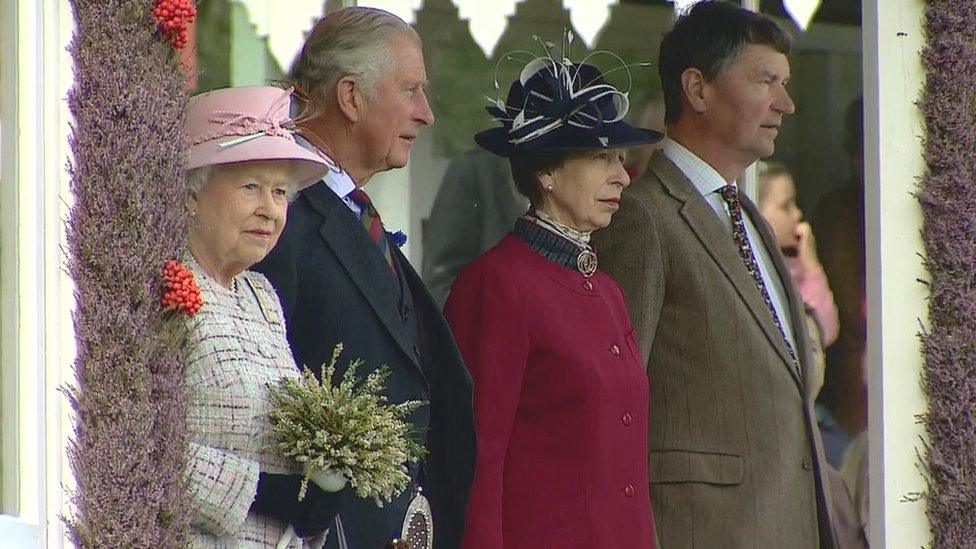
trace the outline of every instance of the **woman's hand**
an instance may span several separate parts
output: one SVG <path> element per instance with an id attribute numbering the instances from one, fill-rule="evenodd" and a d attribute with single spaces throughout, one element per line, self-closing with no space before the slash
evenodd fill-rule
<path id="1" fill-rule="evenodd" d="M 294 534 L 301 538 L 314 537 L 322 533 L 332 521 L 338 511 L 338 497 L 319 488 L 316 482 L 308 487 L 304 501 L 297 500 L 302 477 L 296 474 L 276 474 L 261 472 L 259 476 L 257 492 L 249 511 L 276 519 L 293 527 Z M 282 536 L 281 542 L 287 546 L 286 536 Z"/>
<path id="2" fill-rule="evenodd" d="M 802 267 L 804 272 L 814 271 L 822 268 L 817 255 L 815 240 L 810 224 L 805 221 L 798 223 L 795 232 L 797 239 L 797 257 Z"/>
<path id="3" fill-rule="evenodd" d="M 289 524 L 287 528 L 278 541 L 276 545 L 276 549 L 287 549 L 293 540 L 297 538 L 295 531 L 293 526 Z"/>

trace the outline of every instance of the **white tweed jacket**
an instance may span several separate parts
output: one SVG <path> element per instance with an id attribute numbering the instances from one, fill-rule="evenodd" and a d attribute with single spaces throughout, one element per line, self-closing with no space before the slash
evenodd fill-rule
<path id="1" fill-rule="evenodd" d="M 299 473 L 297 464 L 272 452 L 268 408 L 267 387 L 285 377 L 295 377 L 299 375 L 288 346 L 280 303 L 272 287 L 263 275 L 246 271 L 234 278 L 232 289 L 227 289 L 208 276 L 191 257 L 184 263 L 195 274 L 205 305 L 189 320 L 190 352 L 184 376 L 188 392 L 188 463 L 185 473 L 193 514 L 191 548 L 256 548 L 274 547 L 287 525 L 272 518 L 248 513 L 256 492 L 259 471 L 274 473 Z M 323 539 L 306 545 L 296 539 L 289 547 L 321 547 Z"/>

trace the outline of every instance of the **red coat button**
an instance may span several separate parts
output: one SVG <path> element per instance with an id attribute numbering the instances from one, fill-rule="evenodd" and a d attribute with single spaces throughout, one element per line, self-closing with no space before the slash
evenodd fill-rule
<path id="1" fill-rule="evenodd" d="M 583 288 L 588 291 L 592 291 L 594 287 L 592 283 L 588 280 L 583 281 Z"/>
<path id="2" fill-rule="evenodd" d="M 618 356 L 620 355 L 620 351 L 619 347 L 615 344 L 610 346 L 610 351 L 612 355 Z"/>
<path id="3" fill-rule="evenodd" d="M 624 489 L 624 495 L 629 498 L 634 496 L 635 490 L 634 486 L 630 484 L 628 484 Z"/>
<path id="4" fill-rule="evenodd" d="M 621 419 L 623 424 L 626 426 L 630 426 L 632 423 L 633 418 L 632 417 L 630 413 L 628 412 L 623 415 Z"/>

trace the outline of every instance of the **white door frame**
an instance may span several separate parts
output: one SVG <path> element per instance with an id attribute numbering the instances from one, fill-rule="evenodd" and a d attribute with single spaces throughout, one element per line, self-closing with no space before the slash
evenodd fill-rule
<path id="1" fill-rule="evenodd" d="M 72 484 L 64 453 L 70 426 L 66 403 L 58 388 L 71 379 L 74 340 L 70 312 L 73 297 L 63 258 L 64 226 L 70 200 L 66 176 L 68 117 L 65 99 L 72 77 L 68 44 L 74 26 L 67 0 L 5 0 L 0 7 L 0 42 L 4 56 L 0 63 L 0 96 L 2 129 L 0 175 L 0 386 L 2 405 L 0 412 L 3 445 L 0 462 L 3 484 L 2 503 L 7 514 L 0 517 L 0 539 L 17 547 L 62 547 L 64 487 Z"/>

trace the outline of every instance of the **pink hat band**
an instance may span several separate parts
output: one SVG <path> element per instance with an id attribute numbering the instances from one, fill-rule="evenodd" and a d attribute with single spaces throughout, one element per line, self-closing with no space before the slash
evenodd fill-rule
<path id="1" fill-rule="evenodd" d="M 192 97 L 188 102 L 184 132 L 189 145 L 188 169 L 250 161 L 292 161 L 295 171 L 295 178 L 300 190 L 318 181 L 328 170 L 330 165 L 323 157 L 298 145 L 294 139 L 294 125 L 289 114 L 293 87 L 285 90 L 276 87 L 253 86 L 219 89 Z"/>

